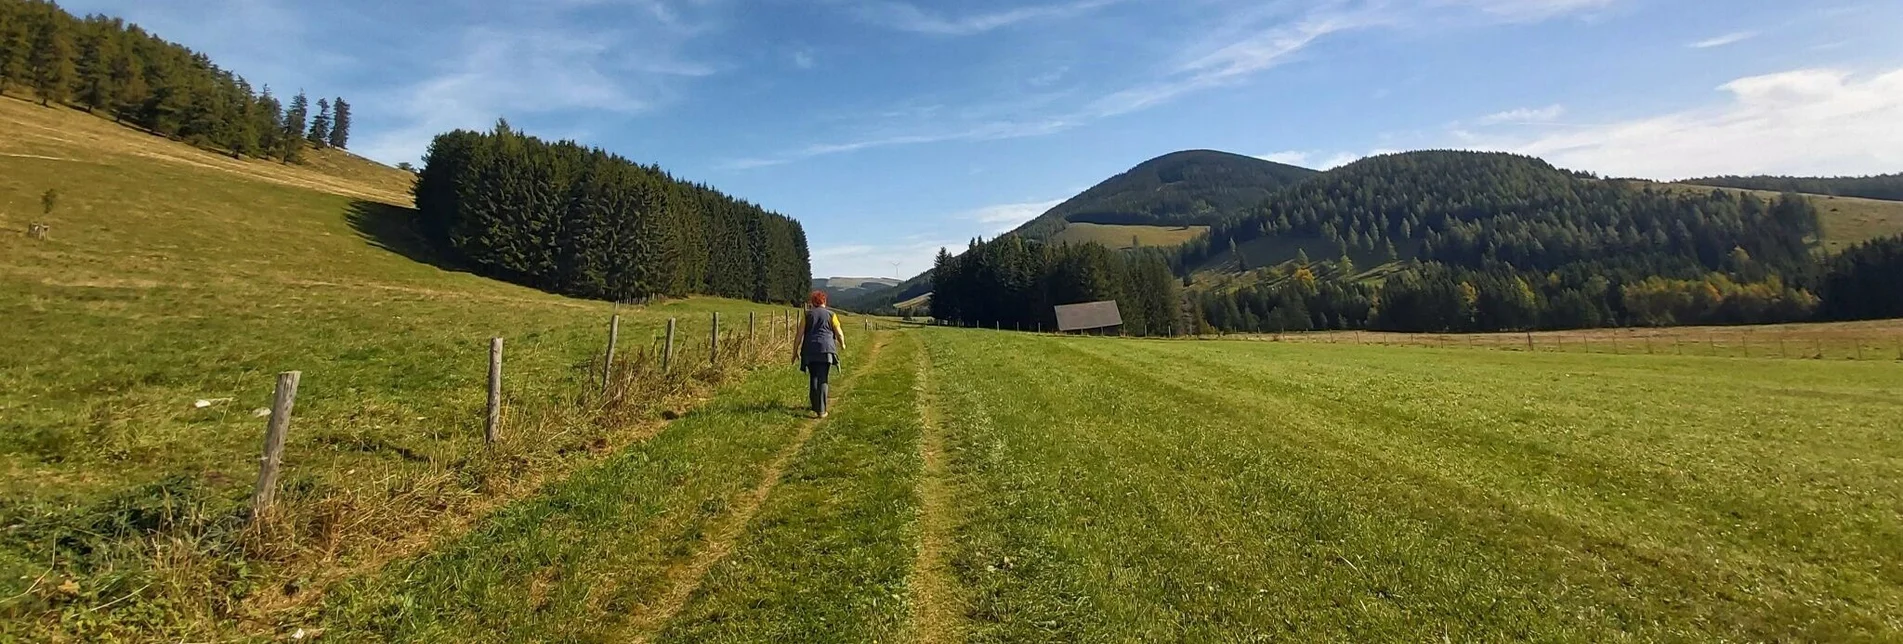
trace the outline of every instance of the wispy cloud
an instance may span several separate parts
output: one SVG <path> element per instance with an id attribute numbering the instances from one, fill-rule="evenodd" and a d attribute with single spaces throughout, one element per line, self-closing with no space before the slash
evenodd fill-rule
<path id="1" fill-rule="evenodd" d="M 812 250 L 811 259 L 815 276 L 878 276 L 904 279 L 921 273 L 930 268 L 937 251 L 941 248 L 963 249 L 965 241 L 924 235 L 915 235 L 892 243 L 878 244 L 844 244 L 819 247 Z"/>
<path id="2" fill-rule="evenodd" d="M 1903 166 L 1903 121 L 1903 67 L 1863 78 L 1839 69 L 1805 69 L 1737 79 L 1720 87 L 1727 100 L 1708 107 L 1587 126 L 1573 126 L 1520 137 L 1483 136 L 1473 141 L 1475 147 L 1509 150 L 1540 156 L 1562 166 L 1622 176 L 1674 179 L 1715 174 L 1752 174 L 1847 175 L 1889 172 Z"/>
<path id="3" fill-rule="evenodd" d="M 1479 118 L 1478 123 L 1483 125 L 1545 123 L 1553 121 L 1564 115 L 1566 110 L 1563 106 L 1558 104 L 1540 108 L 1519 108 L 1496 113 Z"/>
<path id="4" fill-rule="evenodd" d="M 1054 200 L 992 205 L 961 213 L 957 217 L 964 220 L 973 221 L 983 225 L 989 234 L 1003 234 L 1039 216 L 1062 203 L 1063 199 Z"/>
<path id="5" fill-rule="evenodd" d="M 1608 8 L 1618 3 L 1622 0 L 1437 0 L 1437 4 L 1464 6 L 1478 10 L 1504 20 L 1519 22 L 1545 20 L 1559 16 Z"/>
<path id="6" fill-rule="evenodd" d="M 1752 31 L 1739 31 L 1687 44 L 1687 48 L 1700 49 L 1716 48 L 1743 42 L 1759 36 L 1758 32 Z"/>
<path id="7" fill-rule="evenodd" d="M 367 102 L 380 117 L 360 135 L 359 153 L 387 162 L 416 159 L 435 134 L 458 128 L 483 128 L 504 117 L 520 119 L 537 115 L 580 112 L 611 116 L 643 113 L 677 98 L 682 81 L 719 74 L 720 67 L 683 56 L 682 47 L 700 32 L 707 21 L 690 22 L 670 5 L 656 0 L 567 0 L 507 21 L 473 26 L 443 46 L 448 52 L 422 80 L 369 97 Z M 618 22 L 612 27 L 589 28 L 576 25 L 565 12 L 601 4 L 631 5 L 647 18 Z"/>
<path id="8" fill-rule="evenodd" d="M 961 36 L 978 34 L 1035 20 L 1056 19 L 1079 15 L 1127 0 L 1076 0 L 1069 2 L 1013 8 L 1008 10 L 951 17 L 922 9 L 910 3 L 893 0 L 862 0 L 852 4 L 852 11 L 863 20 L 893 29 L 917 33 L 948 36 Z"/>
<path id="9" fill-rule="evenodd" d="M 910 126 L 859 128 L 874 134 L 835 143 L 817 144 L 769 156 L 734 160 L 722 165 L 731 170 L 779 165 L 811 158 L 895 146 L 1018 138 L 1056 134 L 1103 119 L 1139 112 L 1214 88 L 1246 83 L 1264 72 L 1293 61 L 1318 42 L 1335 34 L 1386 26 L 1404 26 L 1425 15 L 1453 13 L 1486 23 L 1529 21 L 1613 6 L 1622 0 L 1417 0 L 1413 2 L 1326 0 L 1290 16 L 1287 3 L 1241 4 L 1206 32 L 1187 39 L 1172 62 L 1140 76 L 1140 80 L 1042 110 L 958 123 L 935 114 Z M 936 17 L 908 4 L 878 0 L 856 4 L 892 27 L 927 33 L 975 33 L 1033 19 L 1081 13 L 1111 4 L 1113 0 L 1090 0 L 1032 7 L 954 20 Z"/>
<path id="10" fill-rule="evenodd" d="M 809 49 L 800 49 L 792 53 L 791 60 L 794 66 L 800 69 L 805 70 L 813 69 L 816 65 L 815 54 Z"/>
<path id="11" fill-rule="evenodd" d="M 1318 170 L 1327 170 L 1342 166 L 1360 159 L 1365 155 L 1343 152 L 1330 153 L 1310 151 L 1282 151 L 1264 155 L 1257 155 L 1256 158 L 1268 161 Z"/>

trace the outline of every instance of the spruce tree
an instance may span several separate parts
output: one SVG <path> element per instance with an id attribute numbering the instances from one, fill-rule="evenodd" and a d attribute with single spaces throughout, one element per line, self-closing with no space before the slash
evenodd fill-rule
<path id="1" fill-rule="evenodd" d="M 139 58 L 126 51 L 115 52 L 110 64 L 111 86 L 114 92 L 109 103 L 116 121 L 123 121 L 129 118 L 136 118 L 149 96 L 149 89 L 146 83 L 144 66 Z"/>
<path id="2" fill-rule="evenodd" d="M 42 106 L 46 106 L 53 102 L 63 102 L 68 98 L 71 82 L 75 75 L 72 51 L 71 35 L 65 31 L 56 16 L 49 15 L 39 25 L 34 36 L 33 47 L 29 60 L 33 88 L 38 95 Z"/>
<path id="3" fill-rule="evenodd" d="M 348 145 L 351 120 L 350 106 L 343 98 L 339 97 L 332 102 L 332 106 L 334 114 L 329 137 L 329 146 L 340 149 L 347 149 Z"/>
<path id="4" fill-rule="evenodd" d="M 12 86 L 24 84 L 29 80 L 28 55 L 31 50 L 30 36 L 23 11 L 0 17 L 5 22 L 0 22 L 0 93 Z"/>
<path id="5" fill-rule="evenodd" d="M 88 21 L 87 26 L 89 31 L 82 43 L 78 67 L 78 100 L 90 112 L 112 107 L 115 96 L 112 71 L 113 50 L 116 41 L 104 26 Z"/>
<path id="6" fill-rule="evenodd" d="M 331 107 L 327 99 L 320 98 L 317 103 L 318 113 L 312 120 L 307 138 L 313 145 L 320 148 L 328 144 L 331 131 Z"/>

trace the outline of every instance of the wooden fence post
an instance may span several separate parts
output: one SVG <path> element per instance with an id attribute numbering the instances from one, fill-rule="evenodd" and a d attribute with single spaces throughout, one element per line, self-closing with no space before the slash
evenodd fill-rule
<path id="1" fill-rule="evenodd" d="M 750 311 L 748 314 L 747 339 L 747 343 L 749 347 L 755 346 L 755 313 Z"/>
<path id="2" fill-rule="evenodd" d="M 1533 336 L 1530 330 L 1525 333 L 1529 353 L 1530 352 L 1536 352 Z"/>
<path id="3" fill-rule="evenodd" d="M 674 318 L 669 318 L 666 325 L 663 356 L 662 355 L 663 371 L 666 372 L 671 369 L 671 365 L 675 352 L 675 340 L 677 320 Z"/>
<path id="4" fill-rule="evenodd" d="M 301 375 L 300 371 L 289 371 L 278 374 L 269 421 L 263 447 L 259 473 L 252 501 L 251 519 L 256 520 L 268 510 L 274 500 L 282 459 L 282 455 Z"/>
<path id="5" fill-rule="evenodd" d="M 1780 334 L 1778 338 L 1779 356 L 1780 359 L 1787 358 L 1786 345 L 1786 335 Z"/>
<path id="6" fill-rule="evenodd" d="M 616 314 L 611 316 L 608 340 L 602 374 L 602 392 L 604 396 L 608 393 L 618 338 L 619 316 Z"/>
<path id="7" fill-rule="evenodd" d="M 1814 338 L 1814 344 L 1816 351 L 1816 359 L 1824 359 L 1824 352 L 1821 341 L 1821 338 Z"/>
<path id="8" fill-rule="evenodd" d="M 489 384 L 484 442 L 492 449 L 498 438 L 501 415 L 502 366 L 503 354 L 503 337 L 494 337 L 491 342 L 489 356 Z"/>
<path id="9" fill-rule="evenodd" d="M 719 338 L 719 312 L 712 312 L 712 318 L 710 344 L 710 365 L 718 365 Z"/>

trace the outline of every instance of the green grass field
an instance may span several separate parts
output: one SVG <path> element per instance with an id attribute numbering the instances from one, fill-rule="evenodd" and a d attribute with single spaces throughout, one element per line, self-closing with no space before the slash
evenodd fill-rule
<path id="1" fill-rule="evenodd" d="M 1072 222 L 1065 224 L 1064 228 L 1052 239 L 1057 242 L 1082 243 L 1095 243 L 1117 250 L 1131 248 L 1136 245 L 1147 247 L 1174 247 L 1189 241 L 1207 231 L 1208 226 L 1173 226 L 1113 225 Z"/>
<path id="2" fill-rule="evenodd" d="M 796 641 L 1796 641 L 1887 640 L 1903 635 L 1903 525 L 1895 504 L 1903 495 L 1903 373 L 1890 364 L 1199 341 L 1139 341 L 931 329 L 882 333 L 877 350 L 858 348 L 835 417 L 821 423 L 797 418 L 799 376 L 789 369 L 749 381 L 702 413 L 478 528 L 445 549 L 354 582 L 308 622 L 349 641 L 471 639 L 709 642 Z"/>
<path id="3" fill-rule="evenodd" d="M 11 343 L 0 359 L 0 598 L 0 639 L 64 634 L 90 638 L 121 632 L 190 634 L 229 631 L 235 616 L 263 621 L 278 604 L 295 604 L 300 589 L 428 544 L 426 537 L 533 489 L 538 480 L 651 432 L 660 407 L 683 408 L 725 374 L 684 368 L 662 383 L 671 396 L 610 410 L 593 401 L 611 304 L 564 298 L 468 275 L 435 258 L 406 232 L 408 174 L 332 151 L 318 152 L 307 167 L 230 159 L 120 127 L 102 119 L 7 98 L 0 102 L 0 270 L 0 324 Z M 264 422 L 253 410 L 268 406 L 275 373 L 303 371 L 284 478 L 285 523 L 269 538 L 238 533 L 235 523 L 256 472 Z M 668 316 L 682 319 L 683 364 L 705 364 L 709 314 L 724 311 L 730 332 L 739 331 L 748 312 L 777 315 L 780 309 L 719 300 L 692 300 L 623 311 L 621 355 L 634 358 L 651 348 Z M 504 449 L 490 457 L 481 441 L 489 337 L 506 337 Z M 21 235 L 30 221 L 51 224 L 50 240 Z M 42 214 L 41 195 L 50 188 L 61 194 L 53 214 Z M 782 361 L 778 349 L 732 359 Z"/>

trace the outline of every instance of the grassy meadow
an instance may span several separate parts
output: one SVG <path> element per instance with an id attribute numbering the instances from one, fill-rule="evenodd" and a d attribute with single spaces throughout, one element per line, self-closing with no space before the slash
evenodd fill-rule
<path id="1" fill-rule="evenodd" d="M 1903 375 L 1891 363 L 1557 353 L 1228 341 L 1140 341 L 933 328 L 881 333 L 877 349 L 857 347 L 833 419 L 799 420 L 799 376 L 787 369 L 751 380 L 652 439 L 493 519 L 445 549 L 350 583 L 310 623 L 345 641 L 497 639 L 711 642 L 810 641 L 1836 641 L 1903 637 L 1903 527 L 1895 501 L 1903 496 Z"/>
<path id="2" fill-rule="evenodd" d="M 1114 225 L 1070 222 L 1065 224 L 1063 229 L 1053 237 L 1053 241 L 1073 243 L 1095 243 L 1114 249 L 1128 249 L 1136 246 L 1149 247 L 1174 247 L 1194 239 L 1208 230 L 1208 226 L 1174 226 Z"/>
<path id="3" fill-rule="evenodd" d="M 14 343 L 0 357 L 0 598 L 0 637 L 95 637 L 128 632 L 185 635 L 252 628 L 330 578 L 425 545 L 428 536 L 533 488 L 542 477 L 649 433 L 660 412 L 684 409 L 732 371 L 706 368 L 710 313 L 723 312 L 730 333 L 743 333 L 745 314 L 778 315 L 782 309 L 702 298 L 622 311 L 623 386 L 641 390 L 618 405 L 600 404 L 598 379 L 611 304 L 568 299 L 468 275 L 431 254 L 407 232 L 409 174 L 334 151 L 321 151 L 305 166 L 232 159 L 120 127 L 100 118 L 0 98 L 0 249 L 0 326 Z M 285 370 L 303 371 L 286 459 L 282 522 L 264 534 L 239 534 L 235 523 L 254 477 L 274 375 Z M 481 442 L 489 337 L 506 337 L 504 447 L 491 455 Z M 661 379 L 646 359 L 668 317 L 680 317 L 683 368 Z M 786 348 L 762 321 L 757 354 L 729 337 L 729 366 L 784 360 Z M 21 235 L 31 221 L 52 226 L 44 242 Z M 42 195 L 58 192 L 53 213 L 43 213 Z"/>

